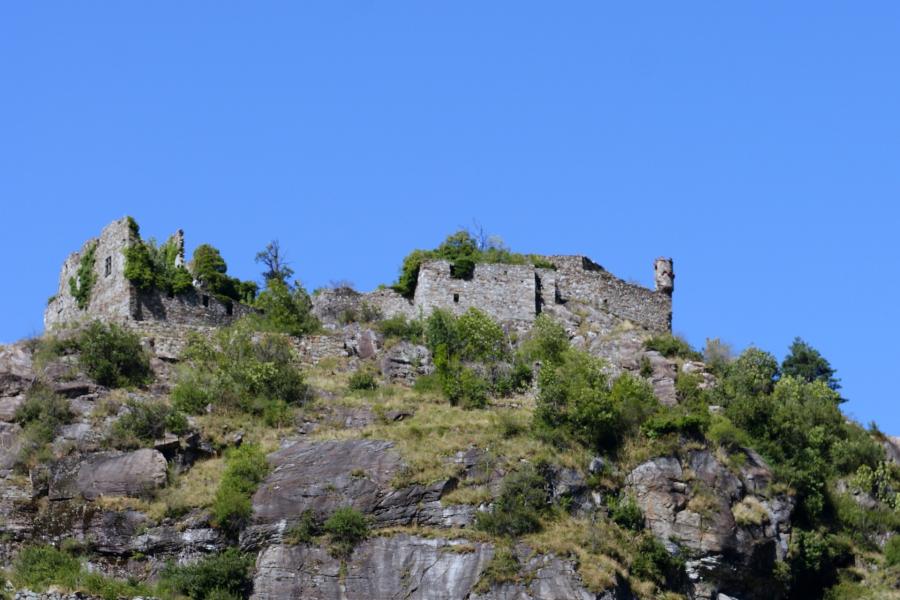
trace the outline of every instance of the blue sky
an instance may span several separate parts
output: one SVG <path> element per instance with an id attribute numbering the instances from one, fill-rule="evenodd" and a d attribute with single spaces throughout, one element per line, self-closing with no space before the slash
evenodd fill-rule
<path id="1" fill-rule="evenodd" d="M 221 248 L 233 275 L 256 277 L 253 254 L 272 238 L 279 238 L 309 289 L 346 278 L 364 290 L 392 280 L 408 249 L 435 246 L 445 235 L 475 219 L 520 252 L 585 253 L 619 276 L 651 285 L 653 257 L 673 255 L 677 269 L 674 327 L 696 345 L 717 336 L 740 348 L 755 344 L 781 357 L 796 334 L 811 342 L 837 367 L 852 416 L 900 435 L 896 377 L 900 369 L 898 242 L 900 170 L 900 3 L 756 2 L 541 3 L 537 2 L 56 2 L 11 2 L 0 5 L 0 281 L 0 340 L 9 341 L 39 332 L 45 299 L 53 293 L 63 257 L 112 219 L 131 213 L 147 235 L 163 237 L 182 226 L 190 247 L 208 241 Z"/>

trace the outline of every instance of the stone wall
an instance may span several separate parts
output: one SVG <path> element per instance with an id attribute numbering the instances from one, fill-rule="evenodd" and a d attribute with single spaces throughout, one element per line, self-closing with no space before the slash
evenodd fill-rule
<path id="1" fill-rule="evenodd" d="M 108 224 L 102 231 L 99 237 L 88 240 L 79 251 L 71 254 L 66 258 L 61 270 L 56 295 L 48 304 L 44 314 L 44 325 L 47 330 L 63 323 L 81 321 L 101 315 L 113 320 L 122 320 L 128 318 L 130 312 L 131 284 L 124 276 L 125 258 L 123 251 L 133 239 L 126 217 Z M 69 282 L 70 278 L 76 277 L 82 257 L 89 247 L 96 242 L 94 269 L 95 281 L 91 291 L 88 305 L 84 311 L 80 309 L 71 293 Z"/>
<path id="2" fill-rule="evenodd" d="M 539 269 L 538 273 L 543 303 L 563 303 L 574 301 L 605 311 L 621 319 L 625 319 L 643 328 L 656 332 L 662 332 L 671 330 L 672 303 L 670 294 L 661 291 L 656 292 L 638 285 L 628 283 L 614 276 L 595 263 L 584 257 L 562 257 L 550 256 L 546 259 L 557 265 L 557 270 Z"/>
<path id="3" fill-rule="evenodd" d="M 532 321 L 536 315 L 537 299 L 537 288 L 535 270 L 531 265 L 483 264 L 476 265 L 471 279 L 459 279 L 451 277 L 451 265 L 448 261 L 438 260 L 424 263 L 420 267 L 413 308 L 427 315 L 437 308 L 442 308 L 461 315 L 470 307 L 478 308 L 500 321 Z"/>
<path id="4" fill-rule="evenodd" d="M 216 327 L 168 323 L 159 321 L 141 321 L 127 320 L 122 324 L 139 334 L 150 351 L 159 358 L 173 361 L 179 359 L 183 351 L 192 335 L 200 335 L 208 339 L 216 332 Z"/>
<path id="5" fill-rule="evenodd" d="M 209 294 L 194 290 L 181 294 L 171 296 L 157 290 L 145 292 L 135 290 L 133 297 L 133 309 L 130 316 L 137 321 L 155 320 L 178 324 L 200 326 L 223 326 L 247 314 L 254 312 L 252 308 L 237 302 L 226 303 Z"/>
<path id="6" fill-rule="evenodd" d="M 95 319 L 123 323 L 134 321 L 162 321 L 177 325 L 204 326 L 222 326 L 254 310 L 238 302 L 225 303 L 199 289 L 172 296 L 158 290 L 140 291 L 125 277 L 125 249 L 137 241 L 126 217 L 107 225 L 98 237 L 87 241 L 80 250 L 68 256 L 61 269 L 57 293 L 49 303 L 44 314 L 45 330 L 64 324 Z M 96 242 L 94 269 L 95 279 L 86 309 L 80 309 L 70 291 L 69 279 L 77 276 L 82 256 Z M 183 234 L 180 229 L 175 236 L 181 250 L 177 260 L 183 263 Z"/>

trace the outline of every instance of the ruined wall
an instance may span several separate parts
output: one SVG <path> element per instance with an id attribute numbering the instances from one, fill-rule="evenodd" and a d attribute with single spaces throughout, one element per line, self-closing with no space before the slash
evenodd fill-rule
<path id="1" fill-rule="evenodd" d="M 663 332 L 671 330 L 672 303 L 670 294 L 663 291 L 656 292 L 638 285 L 628 283 L 614 276 L 585 257 L 560 256 L 547 256 L 548 260 L 557 266 L 557 270 L 538 269 L 543 303 L 563 303 L 575 301 L 612 314 L 621 319 L 626 319 L 637 325 L 654 332 Z"/>
<path id="2" fill-rule="evenodd" d="M 252 308 L 237 302 L 226 303 L 209 294 L 194 290 L 171 296 L 158 290 L 144 291 L 134 290 L 131 318 L 137 321 L 155 320 L 178 324 L 198 326 L 224 326 L 245 315 L 254 312 Z"/>
<path id="3" fill-rule="evenodd" d="M 461 315 L 470 307 L 478 308 L 500 321 L 532 321 L 536 313 L 536 281 L 534 268 L 529 265 L 477 264 L 471 279 L 456 279 L 451 277 L 450 262 L 442 260 L 424 262 L 420 268 L 414 301 L 414 308 L 426 315 L 436 308 L 442 308 Z"/>
<path id="4" fill-rule="evenodd" d="M 164 321 L 169 323 L 197 326 L 222 326 L 254 310 L 237 302 L 226 304 L 212 296 L 196 290 L 172 297 L 158 290 L 138 291 L 125 276 L 125 249 L 137 240 L 129 225 L 128 219 L 124 218 L 107 225 L 98 237 L 87 241 L 79 251 L 68 256 L 61 269 L 57 294 L 48 304 L 44 314 L 45 330 L 62 324 L 100 318 L 107 321 L 123 323 L 131 321 Z M 87 308 L 80 310 L 70 290 L 69 279 L 76 276 L 83 254 L 96 242 L 94 267 L 95 281 L 91 291 Z M 175 236 L 180 251 L 176 260 L 183 263 L 183 233 L 180 229 Z"/>
<path id="5" fill-rule="evenodd" d="M 124 276 L 125 258 L 123 251 L 132 240 L 132 234 L 128 225 L 127 217 L 108 224 L 98 237 L 87 241 L 78 252 L 70 254 L 66 259 L 61 270 L 56 297 L 48 303 L 44 316 L 44 327 L 48 329 L 66 322 L 80 321 L 101 315 L 112 320 L 123 320 L 129 317 L 132 286 Z M 76 277 L 82 256 L 95 241 L 96 244 L 94 268 L 95 280 L 86 310 L 79 309 L 70 291 L 69 278 Z"/>

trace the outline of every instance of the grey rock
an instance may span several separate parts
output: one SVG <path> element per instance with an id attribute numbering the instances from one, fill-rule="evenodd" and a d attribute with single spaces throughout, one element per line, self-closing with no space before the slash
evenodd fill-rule
<path id="1" fill-rule="evenodd" d="M 398 381 L 412 384 L 418 376 L 430 374 L 434 371 L 431 355 L 426 347 L 403 341 L 385 351 L 381 363 L 381 370 L 385 377 L 392 381 Z"/>
<path id="2" fill-rule="evenodd" d="M 48 496 L 52 500 L 63 500 L 82 497 L 91 501 L 101 495 L 108 496 L 141 496 L 161 487 L 166 483 L 166 459 L 159 451 L 151 449 L 141 449 L 133 452 L 121 454 L 103 452 L 85 456 L 75 456 L 56 463 L 52 470 Z"/>
<path id="3" fill-rule="evenodd" d="M 627 476 L 626 482 L 642 510 L 649 530 L 671 551 L 686 550 L 692 558 L 688 565 L 688 574 L 695 587 L 694 596 L 711 598 L 713 592 L 735 593 L 748 598 L 762 598 L 763 589 L 753 584 L 769 576 L 774 561 L 784 559 L 790 528 L 789 517 L 794 504 L 788 496 L 755 496 L 767 491 L 772 474 L 760 457 L 751 451 L 746 451 L 747 459 L 737 476 L 708 451 L 690 451 L 684 458 L 660 457 L 641 464 Z M 749 497 L 766 513 L 762 523 L 738 525 L 733 512 L 736 505 Z"/>
<path id="4" fill-rule="evenodd" d="M 298 441 L 283 448 L 268 456 L 272 471 L 253 496 L 253 526 L 247 531 L 242 543 L 246 548 L 277 535 L 307 510 L 311 510 L 322 520 L 341 507 L 351 506 L 369 516 L 377 526 L 423 523 L 439 525 L 436 509 L 435 503 L 456 485 L 454 480 L 439 482 L 428 486 L 414 485 L 396 490 L 391 483 L 405 466 L 390 442 L 371 440 L 347 440 L 315 442 Z M 456 510 L 447 514 L 447 524 L 460 522 L 460 511 Z"/>

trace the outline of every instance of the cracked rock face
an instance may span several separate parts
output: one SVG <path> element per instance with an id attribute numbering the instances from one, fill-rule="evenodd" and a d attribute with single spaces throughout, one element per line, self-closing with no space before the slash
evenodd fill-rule
<path id="1" fill-rule="evenodd" d="M 623 582 L 600 594 L 591 593 L 583 586 L 573 563 L 552 555 L 533 554 L 526 546 L 515 549 L 521 563 L 520 582 L 500 584 L 485 592 L 474 592 L 475 588 L 494 555 L 492 544 L 453 539 L 433 539 L 400 534 L 389 537 L 376 537 L 360 544 L 346 562 L 343 574 L 340 560 L 333 558 L 324 548 L 306 545 L 293 546 L 276 545 L 266 548 L 257 559 L 253 600 L 274 600 L 283 598 L 365 600 L 385 599 L 438 600 L 629 600 L 633 597 Z"/>
<path id="2" fill-rule="evenodd" d="M 80 497 L 89 500 L 93 500 L 100 496 L 140 496 L 159 488 L 165 484 L 167 476 L 167 465 L 164 456 L 155 449 L 141 449 L 136 451 L 122 454 L 110 453 L 99 453 L 82 457 L 77 456 L 58 462 L 52 469 L 48 495 L 50 500 L 65 500 Z"/>
<path id="3" fill-rule="evenodd" d="M 251 547 L 283 531 L 307 510 L 312 510 L 319 519 L 325 519 L 340 507 L 350 506 L 371 517 L 377 526 L 417 524 L 453 526 L 465 526 L 474 519 L 474 506 L 442 506 L 439 499 L 454 487 L 455 480 L 441 481 L 427 486 L 416 485 L 395 489 L 391 483 L 405 466 L 390 442 L 373 440 L 346 440 L 344 441 L 296 442 L 268 456 L 273 469 L 252 498 L 254 524 L 248 532 L 244 544 Z"/>
<path id="4" fill-rule="evenodd" d="M 340 577 L 341 563 L 321 547 L 273 545 L 263 551 L 258 558 L 253 598 L 257 600 L 273 600 L 287 598 L 364 600 L 398 598 L 413 600 L 465 600 L 494 554 L 491 545 L 456 540 L 428 539 L 403 535 L 370 539 L 360 544 L 347 562 L 344 578 Z"/>
<path id="5" fill-rule="evenodd" d="M 659 457 L 641 464 L 630 473 L 626 480 L 644 514 L 647 525 L 656 537 L 672 552 L 683 551 L 689 556 L 688 573 L 695 587 L 694 594 L 697 598 L 715 597 L 716 591 L 733 592 L 743 598 L 765 597 L 764 588 L 752 588 L 755 577 L 765 578 L 776 560 L 783 559 L 787 549 L 792 500 L 785 496 L 769 494 L 768 487 L 772 474 L 757 454 L 747 450 L 745 463 L 736 475 L 707 450 L 689 452 L 685 458 Z"/>

